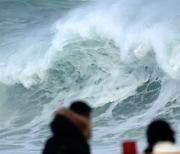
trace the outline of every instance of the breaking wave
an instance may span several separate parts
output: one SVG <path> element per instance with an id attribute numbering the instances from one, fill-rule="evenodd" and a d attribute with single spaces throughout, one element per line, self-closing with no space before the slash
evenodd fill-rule
<path id="1" fill-rule="evenodd" d="M 55 1 L 51 4 L 44 0 L 34 4 L 29 1 L 23 3 L 19 1 L 14 2 L 14 9 L 17 10 L 20 4 L 27 8 L 28 12 L 40 11 L 39 17 L 32 13 L 30 17 L 25 13 L 22 17 L 20 14 L 24 9 L 20 9 L 18 18 L 13 18 L 12 23 L 8 23 L 10 17 L 2 21 L 3 39 L 0 48 L 0 118 L 1 122 L 0 137 L 0 149 L 1 153 L 11 153 L 12 150 L 22 154 L 29 151 L 29 153 L 38 152 L 42 149 L 44 141 L 50 134 L 48 126 L 54 112 L 58 107 L 68 106 L 71 101 L 75 99 L 82 99 L 87 101 L 94 108 L 93 115 L 93 137 L 92 141 L 93 153 L 119 151 L 119 141 L 126 139 L 138 139 L 140 150 L 145 146 L 144 133 L 144 128 L 153 118 L 162 117 L 169 120 L 179 129 L 178 123 L 180 119 L 179 109 L 180 67 L 179 59 L 180 55 L 180 28 L 180 12 L 178 7 L 180 3 L 178 0 L 149 0 L 127 1 L 123 0 L 119 1 L 80 2 L 78 5 L 72 2 L 59 2 Z M 7 34 L 6 30 L 3 26 L 10 26 L 11 35 Z M 3 7 L 9 6 L 11 1 L 9 3 L 2 1 Z M 62 12 L 56 11 L 61 8 Z M 46 14 L 49 9 L 50 15 Z M 1 10 L 4 14 L 6 10 Z M 47 15 L 51 16 L 50 20 Z M 57 7 L 57 2 L 60 8 Z"/>

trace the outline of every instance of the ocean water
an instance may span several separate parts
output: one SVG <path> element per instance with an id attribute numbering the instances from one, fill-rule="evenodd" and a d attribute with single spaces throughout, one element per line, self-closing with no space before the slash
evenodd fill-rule
<path id="1" fill-rule="evenodd" d="M 120 153 L 120 145 L 123 140 L 134 139 L 137 141 L 139 151 L 142 151 L 146 145 L 145 130 L 147 125 L 152 119 L 159 118 L 167 119 L 172 125 L 176 132 L 177 142 L 180 135 L 180 60 L 180 12 L 179 8 L 180 4 L 180 0 L 113 0 L 109 1 L 71 0 L 0 0 L 0 154 L 28 154 L 41 153 L 46 139 L 51 135 L 48 125 L 52 119 L 54 111 L 58 108 L 68 106 L 72 100 L 78 99 L 82 99 L 88 102 L 93 108 L 92 120 L 93 128 L 93 136 L 90 142 L 93 154 L 107 154 L 111 153 L 116 154 Z"/>

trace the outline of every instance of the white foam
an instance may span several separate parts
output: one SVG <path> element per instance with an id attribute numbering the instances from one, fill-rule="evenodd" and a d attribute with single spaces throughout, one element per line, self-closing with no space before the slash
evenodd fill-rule
<path id="1" fill-rule="evenodd" d="M 42 111 L 39 115 L 35 115 L 34 119 L 21 128 L 24 129 L 32 128 L 28 140 L 24 145 L 26 150 L 40 148 L 32 146 L 31 141 L 37 141 L 37 136 L 40 132 L 42 127 L 48 123 L 51 119 L 52 112 L 60 106 L 67 106 L 74 99 L 84 99 L 90 102 L 93 107 L 97 107 L 102 106 L 109 102 L 112 102 L 110 108 L 102 114 L 94 119 L 95 122 L 101 120 L 106 121 L 106 126 L 95 126 L 94 135 L 95 141 L 104 141 L 104 145 L 117 143 L 119 139 L 119 135 L 123 139 L 130 137 L 141 140 L 141 146 L 144 132 L 136 132 L 136 129 L 141 128 L 143 129 L 151 119 L 164 112 L 159 110 L 163 108 L 167 110 L 172 108 L 164 108 L 168 101 L 175 99 L 179 100 L 179 82 L 172 79 L 179 80 L 180 76 L 179 51 L 180 47 L 179 36 L 179 22 L 178 18 L 180 14 L 179 7 L 179 0 L 174 0 L 170 1 L 166 0 L 154 0 L 148 1 L 140 0 L 132 1 L 121 0 L 123 1 L 104 2 L 97 5 L 90 5 L 71 12 L 66 16 L 55 23 L 53 27 L 54 35 L 53 39 L 49 38 L 38 38 L 39 41 L 32 41 L 34 37 L 32 35 L 28 40 L 28 44 L 22 41 L 21 43 L 26 45 L 17 48 L 18 52 L 12 52 L 15 49 L 11 49 L 12 54 L 10 58 L 5 57 L 8 61 L 0 63 L 0 82 L 10 85 L 17 83 L 22 83 L 27 89 L 33 85 L 46 80 L 45 76 L 46 72 L 57 57 L 63 63 L 64 59 L 71 61 L 74 67 L 79 71 L 81 76 L 88 75 L 91 77 L 86 79 L 81 90 L 78 84 L 74 82 L 73 77 L 68 76 L 65 84 L 70 85 L 70 90 L 67 92 L 56 92 L 52 94 L 54 99 L 48 104 L 44 105 Z M 112 117 L 112 111 L 116 105 L 129 96 L 136 94 L 136 88 L 148 80 L 150 75 L 153 77 L 159 77 L 163 82 L 159 97 L 148 108 L 136 115 L 125 120 L 117 121 Z M 69 51 L 64 48 L 73 41 L 81 42 L 95 37 L 98 41 L 102 40 L 106 43 L 110 41 L 114 43 L 114 48 L 102 44 L 102 48 L 108 56 L 104 59 L 92 46 L 87 49 L 79 47 L 78 49 L 81 55 L 87 55 L 82 58 L 82 63 L 71 58 L 79 58 L 77 54 L 73 54 L 74 50 Z M 145 70 L 145 66 L 154 70 L 158 67 L 171 77 L 161 76 L 157 74 L 151 74 L 153 71 L 149 72 Z M 91 64 L 97 64 L 105 73 L 100 73 L 95 69 L 93 73 L 87 71 Z M 118 150 L 114 147 L 111 147 L 99 150 L 102 146 L 96 147 L 96 153 L 104 151 L 108 151 Z M 93 83 L 103 76 L 103 80 L 97 85 Z M 134 129 L 133 136 L 125 132 L 131 129 Z M 8 143 L 13 144 L 16 138 L 13 136 Z M 110 133 L 114 135 L 109 138 L 105 136 Z M 14 118 L 20 115 L 14 111 Z M 9 119 L 12 124 L 14 119 Z M 84 66 L 84 61 L 88 66 Z M 149 56 L 150 52 L 153 56 Z M 52 42 L 48 44 L 48 41 Z"/>

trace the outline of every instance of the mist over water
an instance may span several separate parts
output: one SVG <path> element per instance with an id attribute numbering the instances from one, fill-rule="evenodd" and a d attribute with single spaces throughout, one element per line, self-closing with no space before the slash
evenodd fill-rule
<path id="1" fill-rule="evenodd" d="M 0 99 L 0 153 L 4 154 L 17 153 L 23 154 L 40 153 L 43 147 L 45 140 L 51 135 L 48 125 L 53 116 L 53 112 L 58 108 L 68 106 L 71 101 L 75 99 L 82 99 L 87 101 L 93 108 L 93 137 L 91 142 L 93 154 L 106 153 L 119 153 L 121 141 L 128 139 L 136 139 L 138 143 L 138 147 L 140 151 L 146 146 L 145 133 L 146 125 L 154 118 L 163 118 L 169 120 L 173 125 L 177 133 L 177 138 L 180 137 L 179 129 L 180 111 L 180 97 L 179 93 L 180 89 L 180 65 L 179 61 L 180 53 L 180 21 L 179 0 L 144 0 L 96 1 L 65 1 L 53 0 L 50 2 L 46 0 L 34 1 L 36 0 L 27 0 L 23 1 L 17 0 L 0 0 Z"/>

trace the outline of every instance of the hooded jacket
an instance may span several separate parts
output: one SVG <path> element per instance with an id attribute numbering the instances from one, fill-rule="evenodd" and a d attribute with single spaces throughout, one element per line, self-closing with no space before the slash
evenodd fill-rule
<path id="1" fill-rule="evenodd" d="M 51 129 L 53 133 L 53 136 L 49 139 L 47 141 L 45 147 L 43 151 L 43 154 L 90 154 L 90 149 L 88 144 L 85 138 L 79 128 L 76 126 L 69 120 L 65 117 L 60 115 L 57 115 L 51 124 Z"/>

